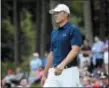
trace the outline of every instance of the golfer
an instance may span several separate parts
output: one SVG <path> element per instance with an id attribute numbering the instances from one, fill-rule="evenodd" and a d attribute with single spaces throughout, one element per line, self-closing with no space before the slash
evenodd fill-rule
<path id="1" fill-rule="evenodd" d="M 80 49 L 81 44 L 82 40 L 81 34 L 80 33 L 78 27 L 75 26 L 70 23 L 69 20 L 70 11 L 68 6 L 64 4 L 59 4 L 53 9 L 48 12 L 51 14 L 53 14 L 57 25 L 57 28 L 52 31 L 51 36 L 51 50 L 48 56 L 47 63 L 46 68 L 45 66 L 44 74 L 42 78 L 41 83 L 43 87 L 79 87 L 80 82 L 79 77 L 79 71 L 77 65 L 77 56 Z"/>

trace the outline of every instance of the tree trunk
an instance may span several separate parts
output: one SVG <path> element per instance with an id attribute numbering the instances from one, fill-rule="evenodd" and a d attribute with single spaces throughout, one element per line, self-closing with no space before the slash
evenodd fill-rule
<path id="1" fill-rule="evenodd" d="M 38 52 L 40 52 L 40 36 L 39 33 L 40 35 L 41 22 L 41 1 L 40 0 L 36 0 L 36 47 L 35 51 Z"/>
<path id="2" fill-rule="evenodd" d="M 46 43 L 46 39 L 45 41 L 46 37 L 46 24 L 47 18 L 46 20 L 47 14 L 47 13 L 46 9 L 47 11 L 46 7 L 46 3 L 45 2 L 47 1 L 43 0 L 42 1 L 41 8 L 42 6 L 41 12 L 42 10 L 41 15 L 41 23 L 40 36 L 39 34 L 40 38 L 40 55 L 43 56 L 44 54 Z"/>
<path id="3" fill-rule="evenodd" d="M 14 42 L 15 40 L 14 47 L 14 56 L 15 64 L 19 64 L 19 36 L 18 27 L 19 29 L 18 22 L 18 17 L 17 19 L 18 15 L 17 11 L 18 13 L 17 8 L 17 0 L 13 0 L 13 13 L 14 19 L 13 17 L 14 24 L 15 26 L 14 27 L 15 31 L 15 35 L 14 39 L 15 37 Z"/>
<path id="4" fill-rule="evenodd" d="M 105 0 L 100 0 L 100 37 L 103 41 L 105 35 L 106 25 L 105 26 L 106 22 L 106 18 L 105 11 L 106 13 L 105 4 Z"/>
<path id="5" fill-rule="evenodd" d="M 50 9 L 54 9 L 57 4 L 58 4 L 58 1 L 54 0 L 50 0 Z M 51 16 L 52 24 L 53 28 L 57 27 L 56 26 L 56 24 L 53 16 Z"/>
<path id="6" fill-rule="evenodd" d="M 84 17 L 85 31 L 85 36 L 88 40 L 89 39 L 91 45 L 93 41 L 92 25 L 91 14 L 91 8 L 90 4 L 91 6 L 90 0 L 84 0 Z"/>

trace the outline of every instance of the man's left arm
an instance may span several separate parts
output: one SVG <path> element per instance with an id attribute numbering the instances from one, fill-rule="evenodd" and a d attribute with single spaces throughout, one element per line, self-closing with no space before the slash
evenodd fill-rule
<path id="1" fill-rule="evenodd" d="M 69 52 L 67 56 L 57 67 L 63 69 L 64 69 L 64 67 L 68 65 L 72 60 L 73 62 L 73 60 L 77 55 L 80 49 L 80 47 L 75 45 L 73 46 L 72 47 L 72 48 L 70 52 Z"/>

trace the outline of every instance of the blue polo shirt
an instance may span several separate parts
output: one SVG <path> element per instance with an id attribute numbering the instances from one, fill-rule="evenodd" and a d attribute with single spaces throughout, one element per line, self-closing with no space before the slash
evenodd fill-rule
<path id="1" fill-rule="evenodd" d="M 63 61 L 71 50 L 71 46 L 75 45 L 80 46 L 81 46 L 82 42 L 82 37 L 78 27 L 77 27 L 73 25 L 69 22 L 67 22 L 63 27 L 54 29 L 51 34 L 51 50 L 53 53 L 53 63 L 54 67 L 55 67 Z M 71 65 L 71 64 L 75 66 L 77 65 L 77 57 L 75 57 L 75 59 L 70 63 L 68 64 Z"/>

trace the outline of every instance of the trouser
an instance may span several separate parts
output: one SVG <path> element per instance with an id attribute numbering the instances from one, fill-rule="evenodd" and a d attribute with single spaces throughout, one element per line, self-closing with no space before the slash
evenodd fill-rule
<path id="1" fill-rule="evenodd" d="M 101 57 L 100 59 L 96 59 L 96 66 L 94 67 L 98 68 L 98 67 L 102 68 L 103 63 L 103 59 Z"/>
<path id="2" fill-rule="evenodd" d="M 80 85 L 79 75 L 79 71 L 77 67 L 76 66 L 74 67 L 67 68 L 63 70 L 61 75 L 56 76 L 54 73 L 55 69 L 54 68 L 50 68 L 48 72 L 48 76 L 45 82 L 44 87 L 79 87 Z"/>

